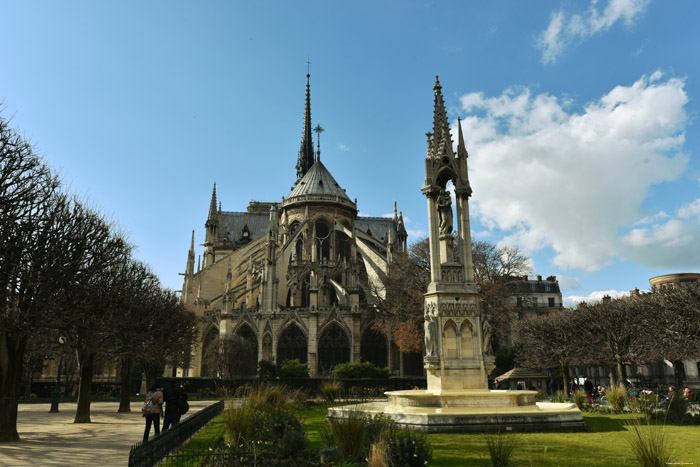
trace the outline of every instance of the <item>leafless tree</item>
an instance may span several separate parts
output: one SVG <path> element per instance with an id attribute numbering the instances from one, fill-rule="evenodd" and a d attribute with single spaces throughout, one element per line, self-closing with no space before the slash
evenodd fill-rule
<path id="1" fill-rule="evenodd" d="M 206 367 L 215 369 L 218 376 L 225 379 L 231 379 L 239 377 L 255 375 L 257 367 L 257 349 L 253 343 L 241 336 L 235 335 L 217 336 L 206 349 L 203 358 Z"/>
<path id="2" fill-rule="evenodd" d="M 585 320 L 581 314 L 569 309 L 524 319 L 518 323 L 518 339 L 516 345 L 516 362 L 523 367 L 532 368 L 560 368 L 563 375 L 563 388 L 569 388 L 568 370 L 569 366 L 581 362 L 585 357 L 584 353 L 588 345 L 585 334 L 580 331 L 586 325 Z"/>
<path id="3" fill-rule="evenodd" d="M 582 334 L 586 343 L 580 363 L 596 365 L 604 364 L 613 366 L 617 368 L 618 384 L 627 384 L 626 364 L 639 360 L 648 344 L 644 330 L 643 318 L 648 312 L 648 301 L 641 297 L 626 297 L 626 298 L 601 302 L 593 304 L 582 304 L 577 307 L 574 312 L 579 314 L 583 323 L 579 330 Z"/>
<path id="4" fill-rule="evenodd" d="M 648 345 L 646 359 L 648 361 L 658 360 L 658 356 L 672 362 L 676 387 L 683 388 L 684 371 L 683 360 L 696 358 L 700 353 L 700 283 L 684 283 L 660 292 L 647 294 L 643 296 L 648 303 L 647 312 L 642 319 Z"/>

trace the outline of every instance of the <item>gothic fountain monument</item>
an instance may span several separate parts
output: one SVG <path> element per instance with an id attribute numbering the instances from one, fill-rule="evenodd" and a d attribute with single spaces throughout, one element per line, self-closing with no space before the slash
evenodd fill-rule
<path id="1" fill-rule="evenodd" d="M 489 390 L 487 376 L 495 367 L 491 346 L 491 328 L 481 307 L 473 270 L 468 199 L 472 193 L 468 178 L 466 149 L 460 124 L 458 127 L 458 145 L 455 153 L 439 81 L 436 77 L 433 132 L 428 134 L 428 149 L 425 161 L 426 179 L 422 191 L 428 202 L 431 282 L 425 295 L 424 322 L 426 352 L 424 362 L 427 375 L 427 390 L 386 391 L 389 400 L 329 408 L 327 418 L 330 422 L 348 417 L 350 413 L 358 411 L 368 415 L 383 414 L 399 424 L 430 432 L 477 432 L 503 430 L 514 431 L 579 431 L 587 429 L 584 420 L 574 403 L 535 403 L 536 391 Z M 447 186 L 452 182 L 456 214 L 453 210 L 453 198 Z"/>

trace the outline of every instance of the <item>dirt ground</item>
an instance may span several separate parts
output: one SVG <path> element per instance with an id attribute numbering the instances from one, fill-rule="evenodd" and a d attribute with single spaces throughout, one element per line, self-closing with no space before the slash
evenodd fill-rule
<path id="1" fill-rule="evenodd" d="M 28 403 L 19 405 L 18 428 L 21 441 L 0 444 L 0 466 L 38 466 L 51 465 L 74 466 L 127 466 L 130 446 L 142 440 L 145 424 L 140 411 L 142 402 L 131 402 L 132 413 L 117 413 L 118 402 L 93 402 L 91 406 L 91 424 L 77 424 L 73 423 L 77 403 L 60 403 L 60 412 L 56 414 L 49 413 L 50 403 Z M 191 401 L 188 416 L 213 403 L 209 401 Z M 151 430 L 151 437 L 155 433 Z"/>

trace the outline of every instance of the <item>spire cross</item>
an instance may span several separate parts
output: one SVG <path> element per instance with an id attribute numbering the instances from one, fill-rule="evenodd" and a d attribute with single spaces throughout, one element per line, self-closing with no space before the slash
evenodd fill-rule
<path id="1" fill-rule="evenodd" d="M 310 66 L 311 62 L 310 61 L 310 57 L 307 57 L 307 75 L 310 75 Z"/>
<path id="2" fill-rule="evenodd" d="M 319 124 L 312 130 L 317 133 L 317 150 L 318 158 L 320 161 L 320 134 L 325 131 L 323 127 Z"/>

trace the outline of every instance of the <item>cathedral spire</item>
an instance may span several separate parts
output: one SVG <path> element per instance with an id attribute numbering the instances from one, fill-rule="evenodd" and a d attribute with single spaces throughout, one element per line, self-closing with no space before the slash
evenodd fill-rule
<path id="1" fill-rule="evenodd" d="M 307 73 L 306 99 L 305 106 L 304 126 L 302 139 L 298 157 L 297 167 L 297 180 L 301 179 L 311 167 L 315 161 L 313 146 L 311 121 L 310 86 L 310 74 Z"/>
<path id="2" fill-rule="evenodd" d="M 216 187 L 216 183 L 214 182 L 213 190 L 210 205 L 209 213 L 208 217 L 208 221 L 211 221 L 215 219 L 217 215 L 217 202 Z"/>

